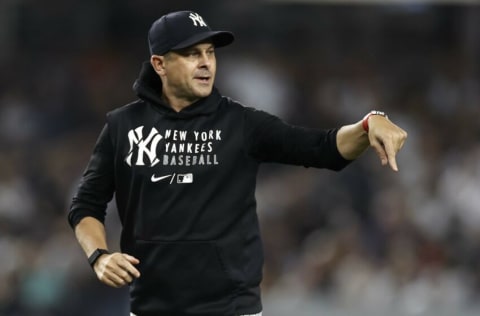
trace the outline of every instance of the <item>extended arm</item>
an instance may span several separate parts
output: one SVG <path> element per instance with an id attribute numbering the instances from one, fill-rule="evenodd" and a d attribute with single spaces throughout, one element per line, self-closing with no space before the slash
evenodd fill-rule
<path id="1" fill-rule="evenodd" d="M 374 148 L 381 161 L 382 165 L 389 164 L 394 171 L 398 171 L 398 167 L 396 161 L 396 155 L 403 145 L 407 137 L 407 133 L 402 129 L 383 116 L 379 115 L 372 115 L 367 118 L 369 127 L 367 132 L 362 125 L 362 121 L 349 125 L 344 126 L 337 132 L 337 147 L 339 152 L 345 159 L 354 160 L 359 156 L 370 146 Z"/>

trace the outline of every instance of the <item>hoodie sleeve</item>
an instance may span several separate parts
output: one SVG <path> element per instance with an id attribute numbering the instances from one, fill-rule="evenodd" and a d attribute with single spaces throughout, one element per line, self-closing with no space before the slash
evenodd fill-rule
<path id="1" fill-rule="evenodd" d="M 113 149 L 111 140 L 109 134 L 108 124 L 106 124 L 103 129 L 99 137 L 95 146 L 89 162 L 83 174 L 76 192 L 72 199 L 68 216 L 69 223 L 73 229 L 80 221 L 83 217 L 91 216 L 97 219 L 103 223 L 105 218 L 107 205 L 113 196 L 114 190 Z"/>
<path id="2" fill-rule="evenodd" d="M 307 128 L 290 125 L 286 123 L 277 117 L 262 111 L 246 108 L 245 115 L 245 141 L 248 154 L 258 160 L 264 162 L 273 162 L 296 165 L 302 165 L 306 167 L 325 168 L 335 170 L 341 170 L 351 162 L 343 158 L 338 151 L 336 143 L 336 136 L 339 129 L 330 129 L 324 130 Z"/>

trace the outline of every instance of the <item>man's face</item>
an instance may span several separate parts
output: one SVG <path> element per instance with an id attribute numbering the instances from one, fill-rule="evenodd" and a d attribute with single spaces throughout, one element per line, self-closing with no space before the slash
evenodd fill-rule
<path id="1" fill-rule="evenodd" d="M 168 100 L 183 100 L 190 104 L 201 98 L 205 97 L 211 94 L 213 86 L 216 70 L 216 61 L 213 43 L 200 43 L 181 50 L 168 52 L 164 57 L 164 71 L 162 76 L 163 92 Z"/>

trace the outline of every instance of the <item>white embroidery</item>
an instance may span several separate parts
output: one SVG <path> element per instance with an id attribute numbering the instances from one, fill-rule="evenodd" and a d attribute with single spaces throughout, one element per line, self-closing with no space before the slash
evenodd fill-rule
<path id="1" fill-rule="evenodd" d="M 202 17 L 197 13 L 190 13 L 189 18 L 192 19 L 193 22 L 195 26 L 207 27 L 207 25 L 204 21 Z M 198 26 L 197 24 L 198 21 Z"/>

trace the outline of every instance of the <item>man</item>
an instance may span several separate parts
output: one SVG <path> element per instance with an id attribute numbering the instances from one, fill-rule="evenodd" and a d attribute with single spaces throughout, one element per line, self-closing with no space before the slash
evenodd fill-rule
<path id="1" fill-rule="evenodd" d="M 256 211 L 255 186 L 258 167 L 261 162 L 274 162 L 339 170 L 356 158 L 369 146 L 373 146 L 384 165 L 388 164 L 397 172 L 396 155 L 406 139 L 406 133 L 394 124 L 381 112 L 373 111 L 354 124 L 331 130 L 317 130 L 291 126 L 272 115 L 246 107 L 222 95 L 214 87 L 216 68 L 215 49 L 230 44 L 234 39 L 233 33 L 223 31 L 213 32 L 200 15 L 189 11 L 169 13 L 157 20 L 149 30 L 150 61 L 145 63 L 133 87 L 140 99 L 108 113 L 106 125 L 100 135 L 86 170 L 71 205 L 69 221 L 98 278 L 111 287 L 130 286 L 131 315 L 144 316 L 201 315 L 216 316 L 261 315 L 262 309 L 259 284 L 262 278 L 263 253 Z M 121 253 L 108 253 L 104 226 L 105 210 L 114 193 L 122 226 Z"/>

